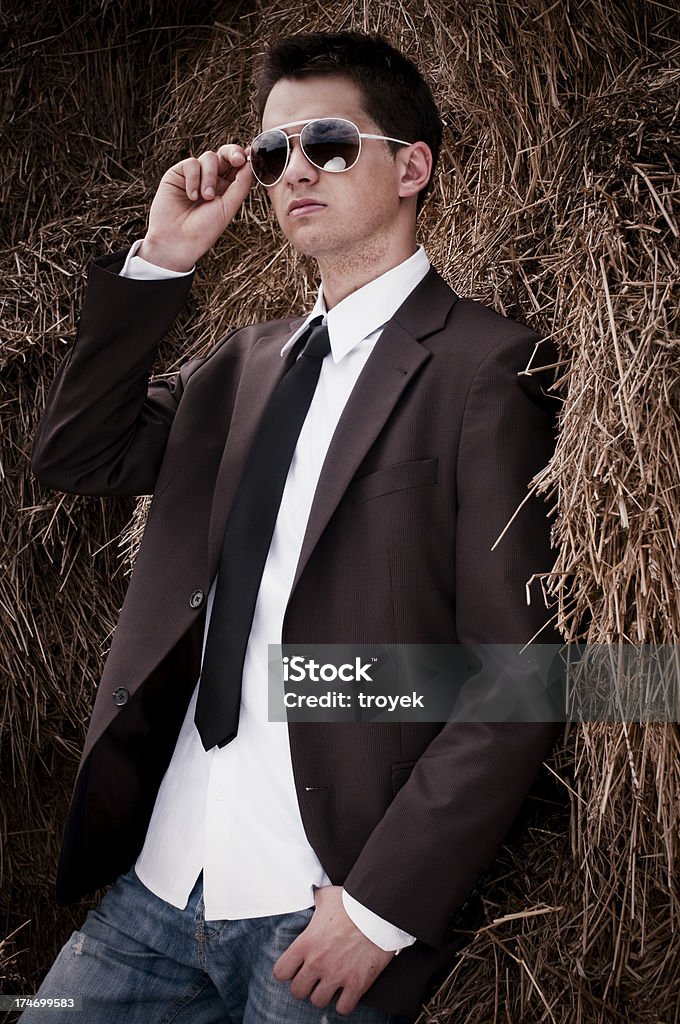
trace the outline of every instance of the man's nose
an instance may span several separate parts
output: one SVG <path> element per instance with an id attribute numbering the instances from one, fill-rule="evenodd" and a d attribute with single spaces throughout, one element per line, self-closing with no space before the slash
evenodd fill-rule
<path id="1" fill-rule="evenodd" d="M 290 154 L 287 166 L 284 175 L 284 180 L 292 184 L 302 181 L 318 181 L 319 171 L 305 156 L 300 145 L 299 139 L 291 139 L 289 143 L 290 147 Z"/>

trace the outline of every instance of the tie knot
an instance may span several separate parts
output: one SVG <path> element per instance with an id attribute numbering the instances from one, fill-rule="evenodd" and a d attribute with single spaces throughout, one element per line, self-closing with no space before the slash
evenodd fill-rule
<path id="1" fill-rule="evenodd" d="M 309 356 L 316 359 L 323 359 L 330 351 L 330 341 L 327 327 L 319 323 L 312 330 L 301 354 Z"/>

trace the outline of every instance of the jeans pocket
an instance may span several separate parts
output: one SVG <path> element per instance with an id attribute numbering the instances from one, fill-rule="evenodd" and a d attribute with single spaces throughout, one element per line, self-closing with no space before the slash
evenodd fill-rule
<path id="1" fill-rule="evenodd" d="M 277 916 L 273 923 L 270 938 L 270 947 L 273 955 L 277 957 L 281 955 L 308 925 L 314 911 L 314 906 L 299 911 Z"/>

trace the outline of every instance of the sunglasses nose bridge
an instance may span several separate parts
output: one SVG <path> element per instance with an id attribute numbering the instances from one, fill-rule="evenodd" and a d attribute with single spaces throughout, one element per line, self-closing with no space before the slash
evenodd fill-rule
<path id="1" fill-rule="evenodd" d="M 300 132 L 288 135 L 288 149 L 286 165 L 282 176 L 284 180 L 291 177 L 295 180 L 314 178 L 318 178 L 319 170 L 313 162 L 307 157 L 301 144 Z"/>

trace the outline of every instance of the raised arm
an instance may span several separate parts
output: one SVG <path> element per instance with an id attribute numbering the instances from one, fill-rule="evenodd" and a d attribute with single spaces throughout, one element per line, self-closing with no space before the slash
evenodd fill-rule
<path id="1" fill-rule="evenodd" d="M 146 494 L 153 491 L 177 404 L 189 376 L 202 360 L 190 360 L 174 378 L 149 382 L 149 374 L 160 343 L 187 297 L 193 275 L 170 280 L 138 281 L 119 276 L 126 255 L 118 253 L 93 262 L 75 344 L 62 363 L 50 391 L 34 444 L 31 466 L 39 481 L 55 489 L 90 495 Z M 157 266 L 186 273 L 217 240 L 239 209 L 252 183 L 252 172 L 242 147 L 231 145 L 178 162 L 164 175 L 150 209 L 149 226 L 138 255 Z"/>

